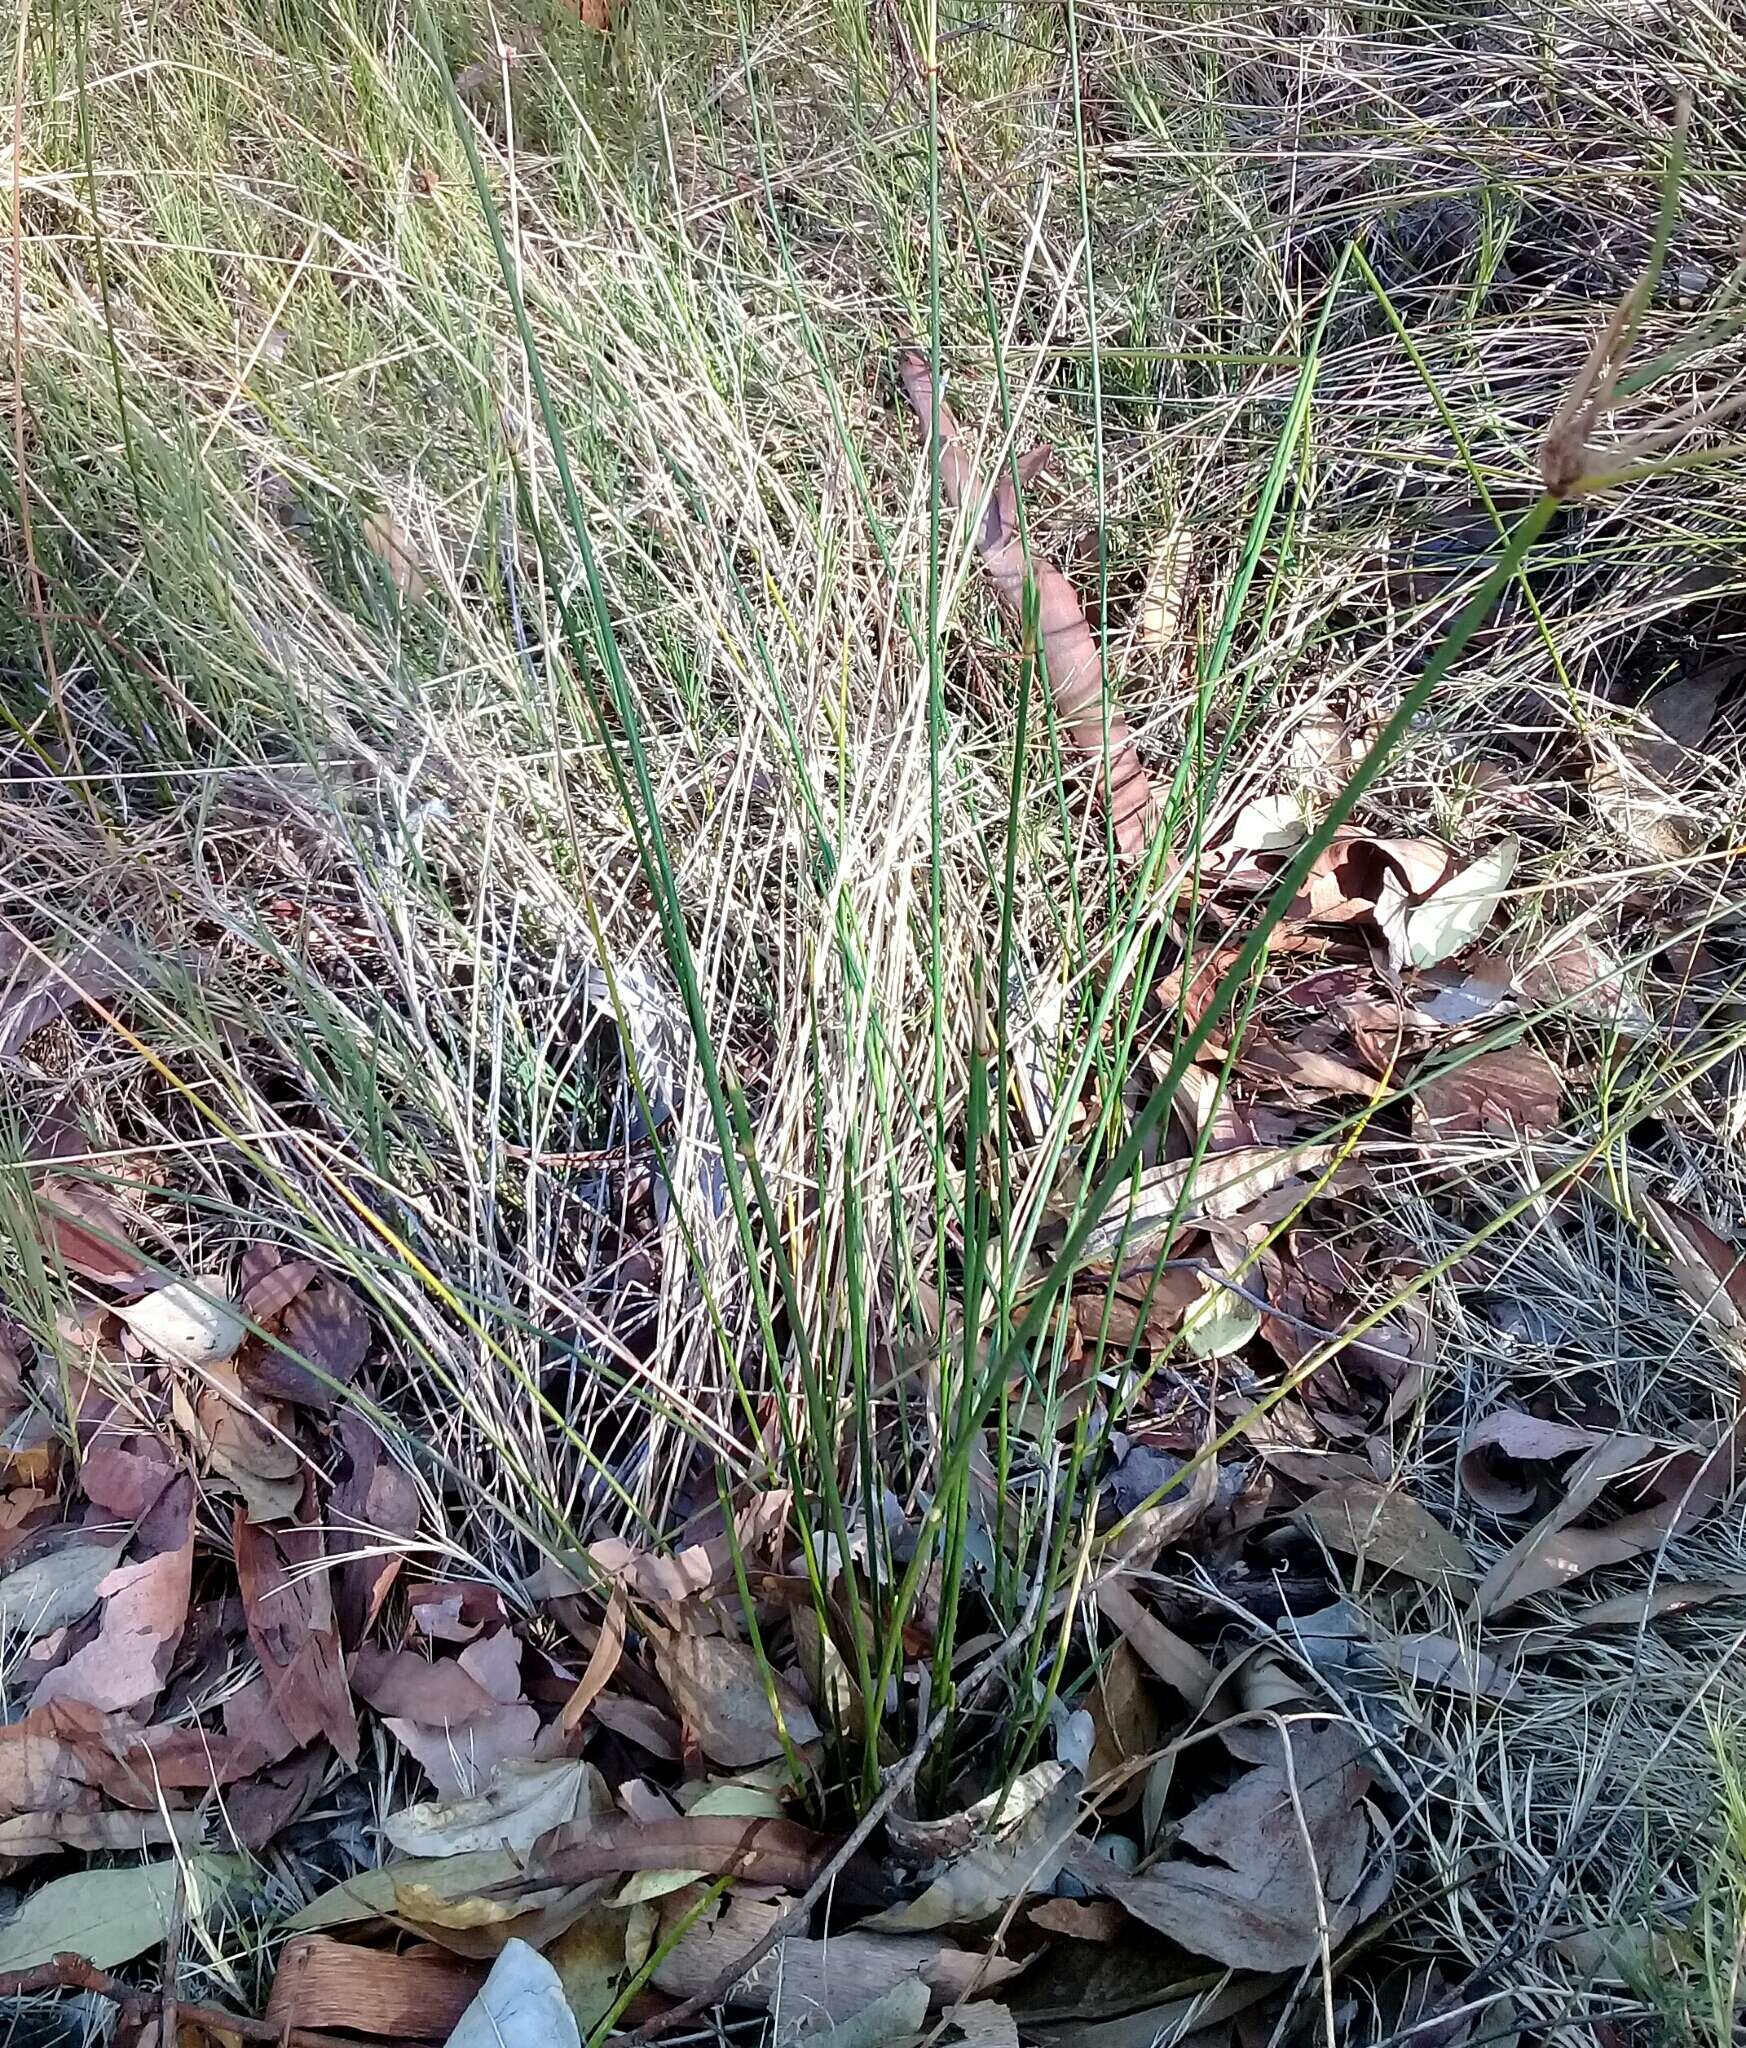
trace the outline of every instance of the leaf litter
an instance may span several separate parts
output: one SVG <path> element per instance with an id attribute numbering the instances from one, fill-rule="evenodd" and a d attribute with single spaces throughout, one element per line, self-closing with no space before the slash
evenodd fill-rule
<path id="1" fill-rule="evenodd" d="M 1552 1140 L 1592 1036 L 1645 1030 L 1651 1012 L 1621 947 L 1597 926 L 1520 935 L 1535 850 L 1514 833 L 1463 848 L 1352 823 L 1333 836 L 1260 964 L 1250 1028 L 1213 1032 L 1126 1192 L 1061 1266 L 1077 1185 L 1064 1172 L 1021 1294 L 1058 1323 L 1065 1389 L 997 1388 L 1016 1440 L 1089 1455 L 1097 1510 L 1072 1598 L 1000 1633 L 988 1589 L 1021 1496 L 989 1458 L 963 1596 L 1003 1687 L 1030 1642 L 1058 1662 L 1060 1695 L 977 1694 L 980 1665 L 935 1640 L 945 1589 L 935 1571 L 899 1620 L 889 1603 L 930 1498 L 875 1503 L 809 1582 L 820 1506 L 755 1462 L 669 1546 L 614 1523 L 494 1584 L 465 1576 L 434 1477 L 404 1452 L 379 1405 L 392 1346 L 365 1283 L 290 1245 L 249 1243 L 231 1270 L 163 1262 L 149 1208 L 56 1170 L 35 1174 L 31 1227 L 68 1290 L 66 1330 L 93 1367 L 71 1395 L 53 1360 L 6 1340 L 16 1546 L 0 1556 L 0 1610 L 29 1678 L 28 1706 L 0 1731 L 0 1852 L 12 1859 L 178 1853 L 53 1879 L 0 1932 L 12 1969 L 33 1968 L 57 1925 L 101 1968 L 160 1943 L 183 1887 L 241 1881 L 204 1857 L 216 1809 L 248 1848 L 278 1848 L 375 1743 L 400 1789 L 374 1841 L 328 1864 L 308 1855 L 267 2012 L 285 2026 L 383 2038 L 562 2040 L 669 2020 L 698 1997 L 772 2017 L 773 2036 L 864 2048 L 946 2027 L 972 2042 L 1128 2048 L 1186 2027 L 1198 2042 L 1269 2039 L 1289 2014 L 1292 1973 L 1356 1971 L 1424 1870 L 1407 1848 L 1422 1695 L 1501 1713 L 1534 1665 L 1576 1639 L 1659 1626 L 1742 1595 L 1739 1578 L 1659 1576 L 1663 1552 L 1736 1494 L 1736 1437 L 1652 1438 L 1553 1376 L 1456 1423 L 1433 1382 L 1439 1331 L 1413 1296 L 1428 1255 L 1369 1194 L 1405 1158 L 1456 1185 L 1478 1142 Z M 951 411 L 938 407 L 941 475 L 1009 621 L 1035 578 L 1046 676 L 1063 733 L 1130 858 L 1155 826 L 1151 783 L 1068 575 L 1025 541 L 1034 459 L 987 489 Z M 1314 824 L 1317 775 L 1290 791 L 1251 790 L 1206 853 L 1204 918 L 1143 994 L 1137 1090 L 1173 1069 L 1173 1033 L 1236 959 L 1242 920 Z M 1658 1183 L 1623 1202 L 1704 1327 L 1726 1337 L 1746 1318 L 1740 1254 L 1722 1230 Z M 1032 1005 L 1014 1084 L 1034 1146 L 1104 1105 L 1059 1100 L 1068 1006 L 1057 975 Z M 1189 542 L 1173 528 L 1159 549 L 1138 630 L 1156 654 L 1180 632 Z M 930 1773 L 929 1671 L 942 1657 L 965 1742 L 950 1776 Z M 852 1632 L 870 1615 L 891 1633 L 883 1693 L 863 1697 Z M 937 408 L 927 365 L 907 353 L 899 378 L 924 431 Z M 423 595 L 391 534 L 368 541 L 409 603 Z M 1311 751 L 1350 762 L 1362 739 L 1325 719 Z M 1648 708 L 1667 733 L 1697 729 L 1698 699 Z M 1111 1343 L 1145 1388 L 1119 1410 Z"/>

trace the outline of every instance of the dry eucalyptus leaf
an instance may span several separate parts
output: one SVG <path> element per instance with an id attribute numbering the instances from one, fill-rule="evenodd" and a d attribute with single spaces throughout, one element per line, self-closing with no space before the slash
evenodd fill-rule
<path id="1" fill-rule="evenodd" d="M 1155 654 L 1174 653 L 1183 615 L 1184 592 L 1192 556 L 1192 536 L 1185 525 L 1173 521 L 1160 535 L 1149 564 L 1139 611 L 1140 643 Z"/>
<path id="2" fill-rule="evenodd" d="M 1079 1777 L 1057 1762 L 1031 1768 L 1003 1797 L 997 1792 L 970 1809 L 963 1818 L 971 1824 L 973 1846 L 954 1854 L 916 1899 L 884 1910 L 860 1924 L 867 1933 L 914 1934 L 995 1918 L 1018 1896 L 1051 1891 L 1080 1817 Z"/>
<path id="3" fill-rule="evenodd" d="M 222 1362 L 205 1371 L 190 1408 L 181 1387 L 176 1390 L 175 1416 L 201 1452 L 213 1481 L 241 1496 L 250 1520 L 256 1523 L 280 1522 L 297 1514 L 305 1484 L 304 1461 L 286 1432 L 284 1415 L 269 1402 L 245 1394 L 236 1366 Z"/>
<path id="4" fill-rule="evenodd" d="M 1252 798 L 1240 808 L 1224 844 L 1232 851 L 1261 852 L 1285 851 L 1297 845 L 1307 836 L 1308 826 L 1300 801 L 1291 795 L 1280 794 Z"/>
<path id="5" fill-rule="evenodd" d="M 1333 1146 L 1308 1143 L 1285 1147 L 1247 1145 L 1183 1160 L 1164 1163 L 1140 1174 L 1128 1200 L 1117 1199 L 1089 1235 L 1079 1255 L 1078 1268 L 1104 1268 L 1119 1255 L 1124 1266 L 1153 1259 L 1177 1230 L 1233 1218 L 1298 1176 L 1318 1170 L 1334 1156 Z"/>
<path id="6" fill-rule="evenodd" d="M 1070 583 L 1061 570 L 1026 547 L 1018 516 L 1017 489 L 1010 472 L 1003 474 L 987 499 L 976 541 L 983 566 L 1003 608 L 1014 619 L 1022 617 L 1027 590 L 1034 587 L 1043 658 L 1065 749 L 1091 765 L 1108 807 L 1116 850 L 1131 860 L 1145 850 L 1153 808 L 1153 794 L 1125 716 L 1110 703 L 1097 643 Z M 902 350 L 897 363 L 902 388 L 925 434 L 938 433 L 940 486 L 954 509 L 977 504 L 981 497 L 956 421 L 935 390 L 929 358 L 917 349 Z"/>
<path id="7" fill-rule="evenodd" d="M 1150 1613 L 1118 1579 L 1099 1587 L 1097 1596 L 1102 1612 L 1155 1675 L 1179 1693 L 1192 1708 L 1198 1709 L 1210 1695 L 1217 1676 L 1209 1660 Z"/>
<path id="8" fill-rule="evenodd" d="M 32 1969 L 68 1951 L 107 1971 L 164 1942 L 185 1886 L 188 1916 L 193 1917 L 242 1878 L 247 1865 L 236 1856 L 197 1854 L 188 1858 L 76 1872 L 34 1889 L 0 1929 L 0 1972 Z"/>
<path id="9" fill-rule="evenodd" d="M 1263 1971 L 1296 1970 L 1314 1962 L 1321 1951 L 1324 1915 L 1328 1938 L 1337 1942 L 1382 1901 L 1365 1879 L 1371 1867 L 1371 1831 L 1364 1800 L 1371 1776 L 1361 1767 L 1359 1739 L 1346 1727 L 1302 1722 L 1239 1732 L 1261 1738 L 1241 1752 L 1267 1759 L 1192 1811 L 1177 1838 L 1203 1861 L 1172 1855 L 1140 1875 L 1127 1874 L 1089 1844 L 1078 1844 L 1068 1866 L 1075 1876 L 1181 1946 L 1233 1968 Z"/>
<path id="10" fill-rule="evenodd" d="M 121 1205 L 103 1192 L 63 1178 L 50 1177 L 38 1192 L 35 1221 L 37 1234 L 47 1249 L 70 1271 L 86 1279 L 110 1286 L 130 1286 L 145 1278 L 149 1269 L 128 1236 L 130 1220 Z"/>
<path id="11" fill-rule="evenodd" d="M 1476 941 L 1490 922 L 1512 878 L 1520 850 L 1520 840 L 1512 835 L 1465 867 L 1406 912 L 1402 956 L 1397 965 L 1422 970 L 1434 967 Z"/>
<path id="12" fill-rule="evenodd" d="M 1452 1068 L 1429 1075 L 1418 1082 L 1414 1097 L 1414 1129 L 1421 1139 L 1474 1135 L 1537 1136 L 1554 1129 L 1559 1119 L 1563 1083 L 1546 1055 L 1525 1042 L 1477 1054 Z"/>
<path id="13" fill-rule="evenodd" d="M 1372 1568 L 1397 1571 L 1434 1586 L 1466 1586 L 1478 1576 L 1472 1558 L 1460 1540 L 1402 1491 L 1371 1482 L 1352 1480 L 1329 1488 L 1304 1503 L 1296 1512 L 1297 1518 L 1330 1548 L 1356 1557 Z"/>
<path id="14" fill-rule="evenodd" d="M 535 1762 L 511 1758 L 501 1763 L 483 1791 L 463 1798 L 421 1802 L 385 1819 L 382 1830 L 395 1848 L 410 1856 L 448 1856 L 504 1847 L 527 1855 L 539 1838 L 554 1828 L 575 1823 L 582 1816 L 611 1810 L 611 1796 L 597 1768 L 579 1759 Z"/>
<path id="15" fill-rule="evenodd" d="M 1542 1473 L 1512 1473 L 1510 1465 L 1543 1465 L 1588 1449 L 1605 1440 L 1607 1433 L 1536 1417 L 1514 1408 L 1499 1408 L 1483 1418 L 1463 1438 L 1458 1469 L 1463 1489 L 1482 1505 L 1498 1513 L 1520 1513 L 1534 1506 Z"/>
<path id="16" fill-rule="evenodd" d="M 1688 1450 L 1654 1462 L 1657 1446 L 1644 1436 L 1623 1433 L 1591 1449 L 1572 1475 L 1566 1497 L 1490 1570 L 1478 1589 L 1479 1607 L 1487 1615 L 1497 1614 L 1527 1598 L 1559 1588 L 1598 1569 L 1659 1550 L 1670 1538 L 1691 1528 L 1734 1490 L 1737 1480 L 1738 1439 L 1732 1434 L 1707 1451 Z M 1651 1503 L 1595 1528 L 1574 1526 L 1624 1474 L 1643 1469 Z"/>
<path id="17" fill-rule="evenodd" d="M 494 1850 L 427 1859 L 409 1859 L 385 1868 L 359 1872 L 324 1891 L 283 1923 L 288 1931 L 313 1931 L 375 1918 L 394 1912 L 397 1886 L 423 1886 L 446 1902 L 483 1894 L 524 1874 L 524 1860 L 506 1851 Z"/>
<path id="18" fill-rule="evenodd" d="M 13 1568 L 0 1577 L 0 1630 L 38 1638 L 82 1618 L 97 1604 L 99 1587 L 119 1562 L 125 1541 L 80 1539 L 76 1537 Z"/>
<path id="19" fill-rule="evenodd" d="M 1746 1255 L 1687 1207 L 1640 1194 L 1636 1202 L 1641 1219 L 1666 1254 L 1676 1287 L 1710 1326 L 1726 1333 L 1746 1329 Z"/>
<path id="20" fill-rule="evenodd" d="M 580 2048 L 580 2035 L 554 1966 L 525 1942 L 511 1939 L 496 1960 L 486 1981 L 450 2035 L 446 2048 Z"/>
<path id="21" fill-rule="evenodd" d="M 688 1733 L 711 1761 L 733 1768 L 753 1764 L 785 1753 L 784 1735 L 795 1748 L 816 1739 L 821 1731 L 809 1710 L 791 1686 L 773 1671 L 767 1680 L 751 1647 L 725 1638 L 672 1633 L 656 1644 L 655 1664 Z"/>
<path id="22" fill-rule="evenodd" d="M 417 554 L 391 509 L 385 507 L 365 515 L 361 523 L 363 540 L 400 597 L 408 602 L 416 602 L 426 594 L 428 583 Z"/>
<path id="23" fill-rule="evenodd" d="M 786 2048 L 807 2031 L 851 2016 L 879 1991 L 906 1977 L 920 1977 L 935 2004 L 952 2005 L 973 1993 L 989 1993 L 1020 1966 L 1009 1959 L 972 1953 L 937 1935 L 878 1934 L 857 1927 L 820 1939 L 786 1936 L 735 1986 L 735 2003 L 779 2011 L 775 2048 Z M 653 1980 L 658 1989 L 677 1999 L 705 1991 L 724 1969 L 747 1954 L 767 1934 L 787 1902 L 766 1902 L 731 1893 L 717 1919 L 694 1926 L 656 1965 Z"/>
<path id="24" fill-rule="evenodd" d="M 164 1685 L 187 1622 L 192 1587 L 195 1493 L 193 1479 L 182 1475 L 165 1493 L 139 1531 L 142 1549 L 150 1545 L 150 1553 L 114 1569 L 98 1587 L 104 1602 L 98 1635 L 45 1677 L 32 1699 L 36 1707 L 58 1699 L 80 1700 L 106 1713 L 148 1708 Z"/>
<path id="25" fill-rule="evenodd" d="M 119 1305 L 116 1311 L 147 1351 L 171 1362 L 203 1368 L 220 1364 L 233 1356 L 246 1334 L 245 1324 L 227 1298 L 222 1276 L 204 1275 L 191 1282 L 175 1282 L 147 1294 L 135 1303 Z"/>

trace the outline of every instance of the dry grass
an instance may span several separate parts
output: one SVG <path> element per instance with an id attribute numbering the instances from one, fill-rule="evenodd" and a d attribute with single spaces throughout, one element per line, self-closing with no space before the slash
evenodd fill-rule
<path id="1" fill-rule="evenodd" d="M 558 613 L 581 585 L 549 439 L 444 90 L 412 19 L 393 7 L 288 2 L 240 21 L 211 6 L 29 16 L 15 158 L 18 471 L 0 499 L 13 580 L 0 614 L 0 911 L 39 961 L 92 939 L 130 949 L 115 1030 L 81 1014 L 11 1051 L 0 1078 L 14 1160 L 58 1117 L 94 1179 L 147 1182 L 171 1266 L 202 1271 L 263 1226 L 346 1267 L 393 1336 L 386 1404 L 424 1481 L 430 1556 L 519 1585 L 535 1554 L 616 1525 L 662 1530 L 711 1494 L 710 1456 L 743 1477 L 770 1365 L 680 988 Z M 1622 446 L 1673 423 L 1664 457 L 1716 446 L 1703 414 L 1741 373 L 1736 237 L 1746 212 L 1739 25 L 1699 8 L 1676 29 L 1645 8 L 1183 5 L 942 15 L 938 326 L 962 416 L 996 449 L 1046 434 L 1060 450 L 1042 537 L 1106 607 L 1125 704 L 1163 780 L 1200 734 L 1189 812 L 1314 783 L 1317 735 L 1374 731 L 1485 572 L 1496 527 L 1533 493 L 1539 439 L 1596 328 L 1650 251 L 1677 78 L 1696 104 L 1677 226 L 1638 359 L 1690 351 L 1615 421 Z M 930 330 L 925 27 L 902 9 L 660 10 L 637 3 L 606 42 L 547 11 L 441 21 L 571 456 L 640 719 L 711 1040 L 745 1092 L 762 1169 L 797 1310 L 829 1383 L 915 1355 L 998 947 L 1017 665 L 961 532 L 943 537 L 941 743 L 930 747 L 927 472 L 887 381 L 893 337 Z M 1425 1167 L 1408 1146 L 1374 1171 L 1373 1218 L 1447 1262 L 1426 1295 L 1440 1350 L 1396 1467 L 1487 1555 L 1505 1544 L 1452 1481 L 1462 1417 L 1554 1385 L 1672 1440 L 1733 1413 L 1741 1337 L 1694 1312 L 1614 1195 L 1633 1185 L 1741 1220 L 1740 706 L 1666 787 L 1640 767 L 1645 695 L 1746 651 L 1746 470 L 1687 466 L 1573 506 L 1366 800 L 1367 825 L 1476 850 L 1515 830 L 1530 846 L 1498 944 L 1581 926 L 1627 959 L 1656 1024 L 1633 1050 L 1578 1031 L 1580 1085 L 1549 1147 L 1485 1139 Z M 1570 1636 L 1503 1707 L 1392 1690 L 1379 1705 L 1412 1876 L 1392 1938 L 1479 2004 L 1482 2035 L 1584 2040 L 1597 2020 L 1719 2042 L 1714 1962 L 1596 1981 L 1563 1936 L 1606 1923 L 1739 1925 L 1740 1602 L 1636 1631 Z M 1070 994 L 1066 1032 L 1155 927 L 1124 907 L 1034 734 L 1013 852 L 1017 957 Z M 1375 285 L 1343 273 L 1285 495 L 1215 689 L 1197 692 L 1329 279 L 1359 231 Z M 1142 646 L 1135 598 L 1162 544 L 1182 559 L 1180 645 Z M 1746 1570 L 1737 1511 L 1656 1561 L 1679 1580 Z M 58 1285 L 17 1234 L 0 1262 L 11 1307 L 46 1336 Z M 1534 1193 L 1579 1154 L 1598 1161 L 1593 1192 Z M 1350 2038 L 1416 2036 L 1350 2011 Z"/>

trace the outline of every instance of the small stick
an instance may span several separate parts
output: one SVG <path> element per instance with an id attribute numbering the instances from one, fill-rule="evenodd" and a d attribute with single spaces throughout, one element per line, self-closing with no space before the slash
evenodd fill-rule
<path id="1" fill-rule="evenodd" d="M 161 2005 L 168 2002 L 99 1970 L 82 1956 L 62 1951 L 45 1963 L 24 1969 L 0 1973 L 0 1999 L 9 1999 L 61 1989 L 85 1992 L 137 2010 L 156 2002 Z M 232 2013 L 224 2008 L 176 2000 L 173 2007 L 179 2021 L 190 2021 L 207 2031 L 226 2031 L 245 2040 L 278 2044 L 286 2040 L 286 2031 L 279 2023 Z"/>

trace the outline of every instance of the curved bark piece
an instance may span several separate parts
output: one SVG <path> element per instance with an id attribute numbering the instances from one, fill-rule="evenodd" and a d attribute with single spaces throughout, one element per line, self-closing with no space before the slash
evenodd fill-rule
<path id="1" fill-rule="evenodd" d="M 1125 717 L 1111 706 L 1105 717 L 1104 678 L 1098 647 L 1070 581 L 1055 564 L 1033 554 L 1028 568 L 1037 588 L 1043 660 L 1064 742 L 1072 752 L 1093 763 L 1111 814 L 1116 847 L 1130 859 L 1143 852 L 1154 816 L 1152 790 Z M 1027 566 L 1019 529 L 1016 486 L 1010 472 L 998 481 L 983 512 L 977 543 L 983 566 L 1005 611 L 1016 621 L 1021 617 Z M 938 409 L 941 484 L 945 498 L 955 510 L 975 501 L 980 490 L 954 417 L 942 402 Z M 933 423 L 934 391 L 929 359 L 920 350 L 900 351 L 897 371 L 907 399 L 926 433 Z M 1049 459 L 1046 446 L 1031 450 L 1019 463 L 1020 481 L 1029 482 Z"/>

